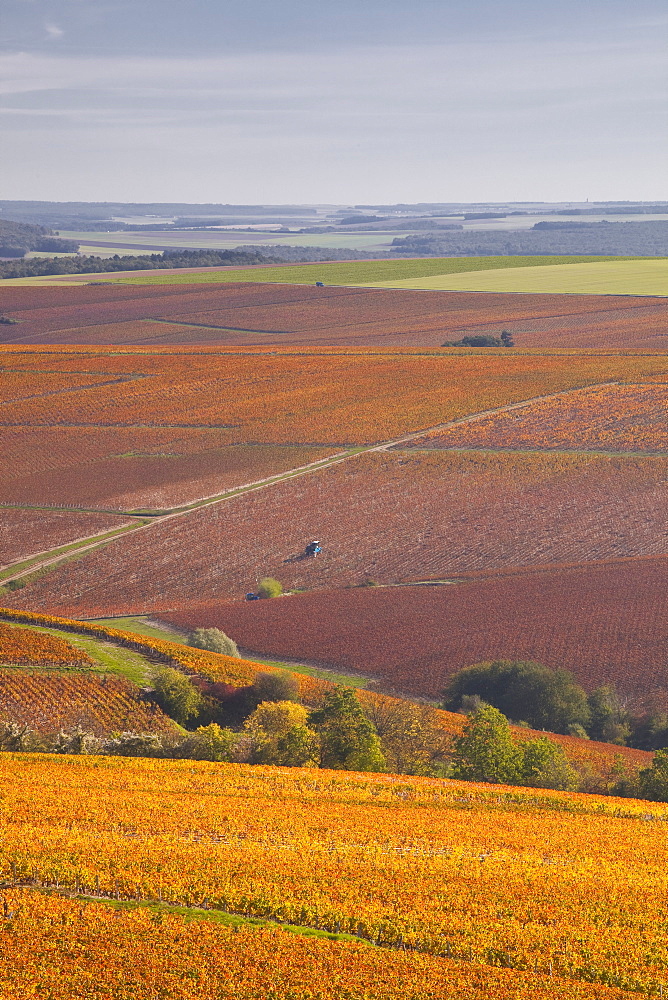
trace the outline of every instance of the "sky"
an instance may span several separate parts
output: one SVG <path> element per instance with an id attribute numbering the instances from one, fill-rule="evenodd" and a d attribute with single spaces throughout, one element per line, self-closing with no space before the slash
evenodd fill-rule
<path id="1" fill-rule="evenodd" d="M 0 111 L 3 139 L 0 155 L 1 199 L 341 204 L 508 201 L 665 200 L 668 157 L 668 10 L 662 0 L 420 0 L 0 0 Z"/>

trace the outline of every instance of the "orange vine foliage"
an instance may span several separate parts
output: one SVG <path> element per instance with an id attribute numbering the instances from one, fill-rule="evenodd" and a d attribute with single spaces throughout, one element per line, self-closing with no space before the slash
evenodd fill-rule
<path id="1" fill-rule="evenodd" d="M 136 689 L 122 677 L 75 673 L 68 674 L 11 670 L 0 670 L 0 718 L 48 735 L 60 730 L 71 731 L 80 726 L 85 732 L 98 736 L 108 735 L 114 732 L 161 733 L 174 732 L 174 724 L 158 707 L 140 700 Z"/>
<path id="2" fill-rule="evenodd" d="M 665 358 L 657 356 L 580 355 L 576 357 L 521 354 L 486 355 L 317 351 L 268 354 L 259 350 L 166 353 L 146 348 L 143 354 L 109 358 L 105 351 L 94 348 L 59 359 L 69 352 L 52 347 L 48 353 L 0 351 L 3 363 L 39 372 L 64 363 L 81 371 L 117 373 L 106 385 L 3 404 L 0 421 L 3 426 L 60 427 L 173 427 L 229 429 L 229 443 L 255 443 L 336 445 L 372 443 L 522 399 L 619 378 L 643 377 L 665 369 Z"/>
<path id="3" fill-rule="evenodd" d="M 6 926 L 11 930 L 0 938 L 0 989 L 4 994 L 34 1000 L 47 996 L 52 1000 L 153 1000 L 162 995 L 174 1000 L 201 1000 L 202 996 L 222 1000 L 363 1000 L 436 1000 L 456 996 L 460 1000 L 625 1000 L 627 991 L 526 972 L 452 961 L 418 953 L 406 953 L 352 942 L 323 939 L 290 933 L 279 927 L 226 927 L 201 919 L 188 923 L 181 916 L 163 913 L 159 916 L 145 909 L 119 910 L 104 904 L 46 896 L 32 890 L 8 890 L 3 897 L 12 916 Z"/>
<path id="4" fill-rule="evenodd" d="M 409 949 L 479 965 L 510 968 L 587 983 L 593 997 L 598 983 L 654 997 L 667 978 L 668 947 L 662 917 L 668 885 L 665 827 L 667 804 L 414 778 L 170 761 L 2 754 L 0 762 L 3 808 L 0 871 L 5 881 L 123 899 L 154 900 L 213 908 L 356 935 L 389 949 Z M 93 976 L 102 974 L 94 962 L 85 965 Z M 210 932 L 197 925 L 204 941 Z"/>
<path id="5" fill-rule="evenodd" d="M 92 666 L 94 662 L 86 652 L 57 636 L 0 623 L 0 664 L 70 667 Z"/>
<path id="6" fill-rule="evenodd" d="M 432 432 L 412 442 L 410 447 L 423 448 L 560 449 L 618 452 L 668 452 L 668 406 L 665 383 L 653 383 L 642 385 L 615 385 L 590 388 L 546 400 L 507 412 L 489 415 L 447 430 Z"/>

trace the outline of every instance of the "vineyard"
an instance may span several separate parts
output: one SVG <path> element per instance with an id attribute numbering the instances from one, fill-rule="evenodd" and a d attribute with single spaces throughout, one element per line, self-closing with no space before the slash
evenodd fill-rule
<path id="1" fill-rule="evenodd" d="M 264 576 L 274 576 L 288 588 L 324 588 L 438 578 L 484 570 L 659 554 L 665 551 L 665 460 L 651 457 L 621 458 L 559 454 L 454 452 L 382 452 L 360 455 L 311 475 L 285 481 L 122 536 L 76 562 L 65 564 L 4 601 L 14 607 L 28 606 L 76 617 L 183 609 L 201 602 L 242 596 Z M 321 538 L 324 552 L 318 559 L 299 559 L 308 538 Z"/>
<path id="2" fill-rule="evenodd" d="M 540 982 L 563 990 L 564 997 L 595 997 L 599 986 L 653 997 L 664 983 L 668 954 L 661 913 L 667 889 L 664 804 L 413 778 L 182 762 L 2 754 L 0 768 L 5 817 L 0 866 L 5 880 L 38 888 L 130 900 L 200 907 L 353 935 L 376 945 L 362 961 L 411 962 L 419 975 L 456 961 L 464 982 L 499 991 L 508 983 L 515 999 Z M 88 942 L 99 928 L 98 948 L 110 937 L 113 957 L 117 954 L 115 931 L 105 931 L 102 904 L 77 904 L 11 888 L 4 891 L 17 926 L 6 947 L 24 943 L 42 913 L 52 941 L 63 941 L 66 956 L 78 935 Z M 164 977 L 174 960 L 169 945 L 178 927 L 178 949 L 193 970 L 210 968 L 197 960 L 211 945 L 214 928 L 202 923 L 188 930 L 174 917 L 161 922 L 139 968 Z M 128 961 L 150 914 L 120 914 L 114 925 L 124 930 Z M 296 962 L 284 974 L 304 976 L 299 941 L 294 942 Z M 272 951 L 273 975 L 282 971 L 281 935 L 276 933 L 277 951 Z M 253 952 L 240 951 L 238 936 L 234 969 L 242 959 L 255 971 Z M 35 927 L 34 947 L 38 955 L 45 939 Z M 165 940 L 165 963 L 153 968 Z M 119 955 L 109 966 L 114 973 L 123 966 Z M 312 943 L 314 949 L 350 947 Z"/>
<path id="3" fill-rule="evenodd" d="M 409 447 L 423 448 L 558 449 L 618 452 L 668 452 L 668 407 L 665 382 L 640 385 L 603 386 L 563 395 L 508 412 L 482 417 L 473 422 L 430 433 L 412 442 Z M 654 376 L 660 380 L 667 376 Z"/>
<path id="4" fill-rule="evenodd" d="M 495 574 L 454 586 L 410 587 L 375 587 L 316 592 L 250 606 L 240 602 L 195 604 L 163 616 L 179 626 L 223 627 L 245 649 L 289 659 L 320 662 L 377 677 L 384 686 L 416 694 L 438 696 L 449 676 L 460 667 L 494 658 L 533 659 L 554 667 L 568 667 L 588 691 L 604 683 L 613 683 L 637 705 L 649 702 L 668 687 L 668 559 L 660 557 L 542 570 Z"/>
<path id="5" fill-rule="evenodd" d="M 0 350 L 0 362 L 10 372 L 22 372 L 24 399 L 9 399 L 0 405 L 5 470 L 0 487 L 0 503 L 97 506 L 114 510 L 167 509 L 318 461 L 347 447 L 371 444 L 527 398 L 615 380 L 666 378 L 663 356 L 428 355 L 412 352 L 287 352 L 279 356 L 262 352 L 117 352 L 79 348 L 48 350 Z M 66 541 L 65 523 L 45 514 L 41 522 L 27 520 L 29 533 L 35 531 L 22 548 L 20 516 L 2 514 L 9 519 L 0 539 L 9 541 L 3 562 Z M 86 388 L 41 392 L 42 380 L 49 375 L 95 382 Z M 636 391 L 659 395 L 661 389 L 649 387 Z"/>
<path id="6" fill-rule="evenodd" d="M 45 896 L 30 890 L 10 890 L 3 895 L 12 916 L 12 932 L 0 952 L 0 991 L 30 997 L 25 987 L 29 978 L 37 997 L 47 994 L 53 1000 L 87 1000 L 85 984 L 94 976 L 96 993 L 118 1000 L 152 1000 L 165 989 L 180 1000 L 199 1000 L 203 995 L 222 1000 L 266 1000 L 270 996 L 299 997 L 308 1000 L 408 1000 L 441 1000 L 445 996 L 457 996 L 458 1000 L 623 1000 L 630 995 L 624 990 L 540 975 L 530 971 L 516 971 L 369 946 L 365 944 L 296 935 L 278 927 L 256 928 L 249 924 L 227 927 L 211 921 L 211 914 L 199 913 L 200 919 L 188 923 L 182 916 L 142 909 L 123 910 L 102 904 Z M 81 953 L 86 953 L 86 969 L 82 968 Z M 53 961 L 54 951 L 58 954 L 57 968 Z"/>
<path id="7" fill-rule="evenodd" d="M 505 328 L 511 329 L 519 347 L 649 348 L 654 351 L 668 348 L 666 324 L 668 303 L 659 297 L 532 295 L 462 292 L 422 291 L 345 287 L 345 283 L 316 289 L 311 269 L 301 285 L 244 282 L 144 285 L 112 284 L 59 287 L 38 285 L 0 288 L 0 310 L 19 322 L 3 328 L 0 340 L 7 344 L 185 344 L 258 345 L 439 347 L 445 340 L 480 333 L 498 335 Z M 285 281 L 285 268 L 277 279 Z M 230 273 L 219 274 L 219 280 L 229 277 Z"/>
<path id="8" fill-rule="evenodd" d="M 93 661 L 88 654 L 60 637 L 49 634 L 5 624 L 0 622 L 0 664 L 65 667 L 79 668 L 93 665 Z"/>
<path id="9" fill-rule="evenodd" d="M 49 549 L 69 544 L 97 533 L 124 527 L 131 521 L 117 516 L 75 511 L 63 512 L 23 509 L 0 508 L 0 567 L 20 558 Z"/>
<path id="10" fill-rule="evenodd" d="M 70 732 L 80 727 L 86 732 L 98 736 L 108 735 L 115 732 L 164 733 L 174 731 L 174 723 L 156 706 L 140 700 L 137 689 L 122 678 L 79 673 L 50 673 L 46 671 L 0 670 L 0 720 L 31 728 L 37 732 L 51 734 L 61 730 Z"/>
<path id="11" fill-rule="evenodd" d="M 100 387 L 4 403 L 0 408 L 0 424 L 4 427 L 31 427 L 36 438 L 42 428 L 73 427 L 211 428 L 228 431 L 227 443 L 252 443 L 336 445 L 373 443 L 516 401 L 596 383 L 664 373 L 666 360 L 660 356 L 581 356 L 505 355 L 487 356 L 402 354 L 326 353 L 311 351 L 302 354 L 226 353 L 111 357 L 111 368 L 116 371 L 120 360 L 133 377 L 113 380 Z M 36 371 L 63 365 L 105 369 L 108 359 L 103 352 L 60 358 L 32 353 L 24 356 L 8 351 L 0 353 L 3 362 Z"/>

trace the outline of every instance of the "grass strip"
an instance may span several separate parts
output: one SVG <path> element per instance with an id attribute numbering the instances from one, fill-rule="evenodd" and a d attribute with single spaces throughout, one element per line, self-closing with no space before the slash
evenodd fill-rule
<path id="1" fill-rule="evenodd" d="M 60 667 L 56 665 L 2 664 L 19 670 L 43 670 L 48 672 L 112 674 L 124 677 L 139 688 L 150 682 L 153 665 L 145 656 L 133 650 L 89 638 L 77 633 L 65 632 L 56 628 L 12 623 L 15 627 L 66 638 L 67 642 L 87 653 L 95 662 L 97 666 L 67 667 Z"/>
<path id="2" fill-rule="evenodd" d="M 221 910 L 198 907 L 191 907 L 154 901 L 134 900 L 118 900 L 95 896 L 90 896 L 49 888 L 29 885 L 25 887 L 46 895 L 59 895 L 74 900 L 111 907 L 116 910 L 125 910 L 146 909 L 158 915 L 168 914 L 181 916 L 186 923 L 195 920 L 203 920 L 228 926 L 280 927 L 284 931 L 305 936 L 323 938 L 334 941 L 362 943 L 374 948 L 373 943 L 367 939 L 341 932 L 331 932 L 306 926 L 291 924 L 264 918 L 247 917 Z"/>
<path id="3" fill-rule="evenodd" d="M 40 567 L 40 564 L 50 559 L 69 552 L 73 552 L 85 546 L 93 544 L 98 541 L 104 542 L 128 531 L 135 530 L 147 523 L 143 518 L 133 523 L 99 535 L 93 535 L 29 558 L 20 562 L 8 565 L 0 573 L 0 581 L 13 578 L 29 571 L 31 567 Z"/>
<path id="4" fill-rule="evenodd" d="M 354 285 L 387 280 L 424 277 L 492 269 L 632 260 L 653 260 L 662 258 L 619 257 L 607 255 L 601 256 L 550 256 L 539 256 L 441 257 L 311 263 L 304 265 L 269 267 L 256 266 L 233 269 L 213 269 L 205 272 L 167 274 L 161 271 L 140 277 L 131 277 L 132 272 L 126 272 L 127 277 L 122 277 L 120 272 L 108 281 L 125 284 L 188 284 L 214 282 L 264 282 L 313 284 L 317 281 L 335 285 Z"/>

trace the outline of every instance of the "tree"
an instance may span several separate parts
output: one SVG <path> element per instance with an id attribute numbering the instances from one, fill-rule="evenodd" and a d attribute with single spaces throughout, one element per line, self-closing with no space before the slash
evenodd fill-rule
<path id="1" fill-rule="evenodd" d="M 638 774 L 638 787 L 640 797 L 653 801 L 668 801 L 668 749 L 660 749 L 655 752 L 651 765 L 647 768 L 640 770 Z"/>
<path id="2" fill-rule="evenodd" d="M 185 675 L 171 668 L 162 668 L 155 673 L 153 683 L 156 700 L 160 706 L 169 716 L 182 725 L 186 725 L 193 720 L 197 719 L 206 705 L 203 696 Z"/>
<path id="3" fill-rule="evenodd" d="M 188 639 L 188 644 L 193 647 L 210 651 L 233 657 L 239 657 L 239 652 L 236 643 L 222 631 L 216 628 L 198 628 L 191 633 Z"/>
<path id="4" fill-rule="evenodd" d="M 277 580 L 270 577 L 266 577 L 261 580 L 257 588 L 257 593 L 260 599 L 265 599 L 274 598 L 280 596 L 283 592 L 283 585 Z"/>
<path id="5" fill-rule="evenodd" d="M 262 702 L 273 702 L 286 701 L 295 702 L 299 701 L 299 685 L 295 676 L 288 671 L 281 670 L 280 672 L 262 672 L 257 674 L 251 686 L 252 696 L 255 702 L 253 709 Z"/>
<path id="6" fill-rule="evenodd" d="M 302 706 L 290 701 L 282 702 L 262 702 L 246 721 L 243 730 L 253 738 L 253 759 L 255 763 L 273 764 L 281 766 L 296 766 L 317 767 L 319 762 L 320 741 L 317 734 L 306 725 L 308 712 Z"/>
<path id="7" fill-rule="evenodd" d="M 621 745 L 625 745 L 631 734 L 630 718 L 628 713 L 624 708 L 614 687 L 610 685 L 603 685 L 591 692 L 588 698 L 588 702 L 590 713 L 590 721 L 588 731 L 591 738 L 605 742 Z"/>
<path id="8" fill-rule="evenodd" d="M 546 737 L 541 737 L 527 742 L 520 748 L 522 757 L 519 783 L 526 786 L 567 790 L 576 790 L 579 783 L 577 774 L 568 762 L 562 747 L 553 742 Z"/>
<path id="9" fill-rule="evenodd" d="M 389 769 L 393 773 L 429 776 L 437 772 L 437 764 L 446 757 L 450 741 L 439 719 L 437 710 L 430 706 L 377 695 L 365 709 L 366 714 L 376 728 Z"/>
<path id="10" fill-rule="evenodd" d="M 514 661 L 501 660 L 481 663 L 460 670 L 451 678 L 445 690 L 442 707 L 456 712 L 465 696 L 477 696 L 496 708 L 508 718 L 526 723 L 533 728 L 566 733 L 571 725 L 577 724 L 587 728 L 590 718 L 586 694 L 568 671 L 561 669 L 555 670 L 531 661 Z"/>
<path id="11" fill-rule="evenodd" d="M 214 761 L 234 761 L 234 753 L 238 736 L 230 728 L 222 728 L 214 722 L 204 727 L 199 727 L 178 748 L 179 754 L 190 759 Z"/>
<path id="12" fill-rule="evenodd" d="M 522 755 L 513 741 L 508 721 L 502 713 L 490 705 L 479 709 L 469 717 L 461 735 L 454 740 L 452 777 L 463 780 L 513 784 L 517 784 L 521 776 L 523 764 Z"/>
<path id="13" fill-rule="evenodd" d="M 514 347 L 514 340 L 511 332 L 507 330 L 502 330 L 500 337 L 501 342 L 504 347 Z"/>
<path id="14" fill-rule="evenodd" d="M 366 716 L 356 696 L 354 689 L 338 685 L 326 695 L 321 708 L 310 715 L 309 722 L 319 733 L 321 742 L 320 762 L 322 767 L 334 769 L 376 772 L 386 770 L 386 763 L 380 740 L 373 724 Z"/>

